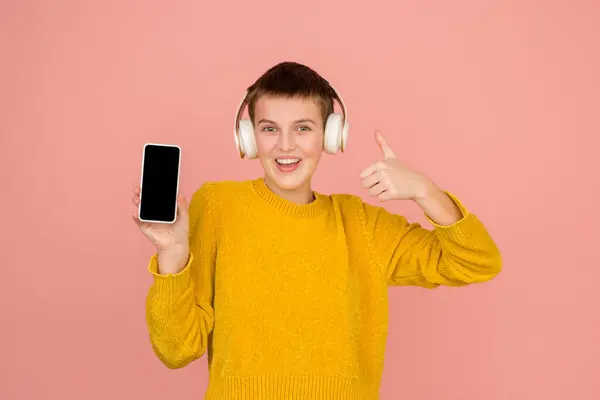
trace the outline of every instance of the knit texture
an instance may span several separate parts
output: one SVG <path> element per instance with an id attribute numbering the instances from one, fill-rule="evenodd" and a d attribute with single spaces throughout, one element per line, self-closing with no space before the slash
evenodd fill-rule
<path id="1" fill-rule="evenodd" d="M 153 351 L 168 368 L 180 368 L 207 354 L 210 378 L 205 400 L 241 399 L 377 399 L 383 367 L 388 321 L 388 286 L 408 285 L 432 288 L 442 285 L 458 286 L 487 281 L 499 273 L 501 266 L 500 253 L 482 223 L 450 193 L 464 217 L 452 226 L 439 226 L 430 220 L 435 229 L 429 230 L 351 195 L 325 195 L 315 192 L 315 201 L 302 206 L 285 200 L 272 193 L 261 178 L 252 181 L 205 183 L 190 200 L 190 256 L 187 266 L 177 274 L 159 275 L 156 255 L 151 258 L 149 268 L 154 277 L 147 299 L 147 321 Z"/>

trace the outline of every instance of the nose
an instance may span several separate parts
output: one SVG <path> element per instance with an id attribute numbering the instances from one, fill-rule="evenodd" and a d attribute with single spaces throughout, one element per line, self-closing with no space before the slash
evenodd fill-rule
<path id="1" fill-rule="evenodd" d="M 290 151 L 294 149 L 295 147 L 295 135 L 293 131 L 286 130 L 282 130 L 278 138 L 278 148 L 282 151 Z"/>

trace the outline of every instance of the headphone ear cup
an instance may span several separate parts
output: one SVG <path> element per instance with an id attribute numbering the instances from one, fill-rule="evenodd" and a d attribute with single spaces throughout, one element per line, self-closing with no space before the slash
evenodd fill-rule
<path id="1" fill-rule="evenodd" d="M 342 152 L 344 152 L 347 146 L 348 137 L 348 133 L 350 125 L 348 122 L 346 122 L 345 127 L 342 128 L 343 130 L 341 142 L 341 146 L 340 147 Z"/>
<path id="2" fill-rule="evenodd" d="M 325 126 L 324 139 L 324 149 L 327 153 L 334 154 L 340 150 L 344 133 L 343 130 L 343 115 L 336 113 L 331 113 L 327 119 Z M 347 130 L 346 133 L 347 136 Z"/>
<path id="3" fill-rule="evenodd" d="M 249 120 L 240 120 L 239 125 L 239 130 L 238 135 L 241 149 L 248 159 L 253 159 L 258 156 L 254 133 L 254 128 L 252 122 Z"/>

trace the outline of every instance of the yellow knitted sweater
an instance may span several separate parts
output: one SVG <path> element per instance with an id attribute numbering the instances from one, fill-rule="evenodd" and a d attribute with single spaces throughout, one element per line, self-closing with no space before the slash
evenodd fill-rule
<path id="1" fill-rule="evenodd" d="M 502 264 L 499 251 L 480 221 L 450 194 L 464 215 L 460 221 L 448 227 L 436 226 L 429 230 L 351 195 L 326 195 L 315 193 L 316 200 L 310 204 L 300 205 L 286 201 L 269 190 L 261 179 L 242 182 L 205 183 L 190 200 L 190 256 L 186 268 L 174 275 L 158 275 L 156 255 L 151 258 L 149 269 L 155 278 L 147 296 L 147 319 L 152 349 L 168 368 L 181 368 L 207 353 L 210 378 L 205 400 L 237 399 L 377 399 L 383 367 L 388 321 L 387 285 L 409 285 L 433 288 L 440 285 L 457 286 L 487 281 L 499 273 Z"/>

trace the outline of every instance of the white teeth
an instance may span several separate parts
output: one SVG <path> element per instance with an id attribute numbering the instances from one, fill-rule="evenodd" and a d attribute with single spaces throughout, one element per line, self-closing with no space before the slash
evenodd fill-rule
<path id="1" fill-rule="evenodd" d="M 301 160 L 297 158 L 295 159 L 277 159 L 276 162 L 282 165 L 289 165 L 298 163 Z"/>

